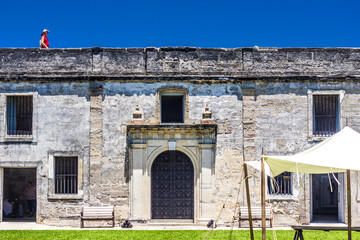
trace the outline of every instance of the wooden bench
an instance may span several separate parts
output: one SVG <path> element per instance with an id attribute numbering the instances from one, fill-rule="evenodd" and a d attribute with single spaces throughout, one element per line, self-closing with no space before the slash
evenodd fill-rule
<path id="1" fill-rule="evenodd" d="M 111 207 L 83 207 L 83 209 L 81 215 L 81 228 L 84 228 L 84 220 L 112 220 L 112 226 L 113 228 L 115 224 L 114 211 L 114 207 L 110 206 Z"/>
<path id="2" fill-rule="evenodd" d="M 290 226 L 295 230 L 295 234 L 293 239 L 296 240 L 301 239 L 299 240 L 304 240 L 303 234 L 303 230 L 313 230 L 332 231 L 347 231 L 349 227 L 345 226 L 335 226 L 323 225 L 325 226 L 317 225 L 297 225 L 295 226 Z M 351 230 L 354 231 L 360 231 L 360 227 L 352 227 Z"/>
<path id="3" fill-rule="evenodd" d="M 262 220 L 262 211 L 261 207 L 251 207 L 251 210 L 252 220 Z M 248 207 L 240 207 L 239 216 L 239 229 L 241 226 L 241 221 L 244 220 L 249 220 Z M 265 207 L 265 219 L 270 221 L 270 226 L 272 229 L 273 215 L 271 207 Z"/>

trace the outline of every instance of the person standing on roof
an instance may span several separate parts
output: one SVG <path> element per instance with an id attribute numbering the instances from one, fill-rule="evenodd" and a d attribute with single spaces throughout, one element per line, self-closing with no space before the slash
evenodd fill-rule
<path id="1" fill-rule="evenodd" d="M 47 36 L 49 32 L 49 30 L 45 29 L 44 28 L 42 35 L 41 33 L 40 48 L 45 48 L 45 49 L 49 48 L 49 42 Z"/>

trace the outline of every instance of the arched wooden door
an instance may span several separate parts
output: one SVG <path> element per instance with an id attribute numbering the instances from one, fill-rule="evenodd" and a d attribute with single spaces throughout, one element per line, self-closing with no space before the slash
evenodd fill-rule
<path id="1" fill-rule="evenodd" d="M 194 215 L 194 168 L 191 161 L 187 155 L 179 151 L 167 151 L 160 154 L 155 160 L 151 169 L 151 197 L 152 219 L 193 219 Z"/>

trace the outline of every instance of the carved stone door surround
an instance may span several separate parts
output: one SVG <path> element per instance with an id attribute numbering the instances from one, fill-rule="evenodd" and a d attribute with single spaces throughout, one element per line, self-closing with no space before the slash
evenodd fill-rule
<path id="1" fill-rule="evenodd" d="M 130 220 L 147 221 L 151 220 L 151 168 L 154 161 L 158 155 L 166 151 L 180 151 L 188 156 L 194 167 L 194 222 L 206 222 L 214 218 L 213 209 L 213 189 L 215 178 L 215 166 L 216 135 L 217 125 L 204 124 L 206 125 L 129 125 L 127 130 L 128 132 L 130 179 Z"/>

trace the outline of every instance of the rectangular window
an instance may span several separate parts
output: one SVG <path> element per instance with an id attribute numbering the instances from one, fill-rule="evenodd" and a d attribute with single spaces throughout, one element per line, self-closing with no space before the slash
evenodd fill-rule
<path id="1" fill-rule="evenodd" d="M 55 157 L 55 194 L 77 194 L 78 190 L 78 158 L 76 157 Z"/>
<path id="2" fill-rule="evenodd" d="M 182 95 L 161 95 L 161 122 L 164 123 L 184 123 L 184 95 L 180 94 Z"/>
<path id="3" fill-rule="evenodd" d="M 32 136 L 33 101 L 33 96 L 7 96 L 6 103 L 6 113 L 7 131 L 7 135 L 12 136 Z"/>
<path id="4" fill-rule="evenodd" d="M 272 187 L 271 179 L 272 178 L 268 177 L 268 182 L 269 194 L 276 195 L 292 195 L 292 186 L 291 173 L 289 172 L 285 172 L 279 175 L 274 178 L 273 186 Z"/>
<path id="5" fill-rule="evenodd" d="M 313 95 L 313 119 L 314 117 L 313 126 L 313 135 L 323 137 L 330 136 L 337 132 L 339 119 L 338 116 L 338 103 L 339 95 Z"/>

